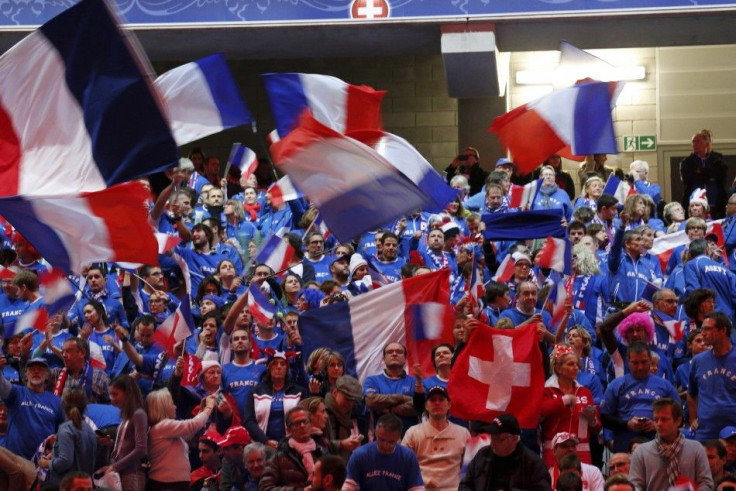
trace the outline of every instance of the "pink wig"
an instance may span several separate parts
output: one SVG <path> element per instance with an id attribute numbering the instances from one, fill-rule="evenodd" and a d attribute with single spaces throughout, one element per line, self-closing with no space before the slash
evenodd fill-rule
<path id="1" fill-rule="evenodd" d="M 650 343 L 654 338 L 654 324 L 649 314 L 645 313 L 634 313 L 629 315 L 617 326 L 616 330 L 620 337 L 623 344 L 628 345 L 626 337 L 628 330 L 634 327 L 643 327 L 647 333 L 647 342 Z"/>

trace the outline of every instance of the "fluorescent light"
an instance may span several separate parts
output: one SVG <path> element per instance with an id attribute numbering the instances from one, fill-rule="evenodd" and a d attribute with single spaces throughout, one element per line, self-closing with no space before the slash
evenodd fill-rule
<path id="1" fill-rule="evenodd" d="M 574 73 L 562 73 L 558 69 L 522 70 L 515 71 L 515 80 L 517 85 L 548 85 L 553 84 L 567 86 L 574 84 L 575 82 L 588 76 L 597 80 L 604 81 L 625 81 L 642 80 L 646 78 L 646 68 L 643 66 L 624 66 L 620 67 L 613 67 L 609 70 L 596 69 L 595 74 L 581 71 Z"/>

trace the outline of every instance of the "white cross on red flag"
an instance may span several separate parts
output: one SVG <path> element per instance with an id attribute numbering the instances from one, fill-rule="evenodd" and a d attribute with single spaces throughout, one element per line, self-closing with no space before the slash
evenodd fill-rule
<path id="1" fill-rule="evenodd" d="M 482 324 L 472 332 L 467 344 L 453 366 L 448 384 L 448 390 L 452 403 L 451 414 L 462 419 L 486 421 L 490 422 L 497 416 L 504 413 L 514 414 L 522 428 L 534 428 L 538 425 L 544 385 L 544 369 L 535 326 L 529 325 L 515 329 L 496 329 Z"/>

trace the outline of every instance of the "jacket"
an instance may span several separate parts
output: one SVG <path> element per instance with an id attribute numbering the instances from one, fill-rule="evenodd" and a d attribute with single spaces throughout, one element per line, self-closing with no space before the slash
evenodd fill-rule
<path id="1" fill-rule="evenodd" d="M 519 442 L 516 450 L 511 455 L 515 457 L 515 471 L 506 489 L 534 491 L 535 490 L 551 490 L 551 480 L 548 470 L 541 459 Z M 481 449 L 472 460 L 465 476 L 462 480 L 458 489 L 462 491 L 485 491 L 489 485 L 488 481 L 494 470 L 494 462 L 497 458 L 493 453 L 492 448 L 488 446 Z"/>
<path id="2" fill-rule="evenodd" d="M 277 452 L 267 463 L 264 473 L 259 483 L 259 491 L 277 490 L 282 491 L 301 489 L 307 486 L 311 478 L 303 464 L 301 455 L 294 449 L 289 446 L 287 439 L 281 441 L 278 447 Z M 316 439 L 317 447 L 313 455 L 315 464 L 319 458 L 328 453 L 327 449 Z"/>

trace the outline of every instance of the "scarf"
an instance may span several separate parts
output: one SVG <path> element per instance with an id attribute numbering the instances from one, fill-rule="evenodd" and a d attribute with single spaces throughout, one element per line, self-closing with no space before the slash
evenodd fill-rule
<path id="1" fill-rule="evenodd" d="M 92 367 L 86 362 L 79 377 L 84 380 L 84 389 L 89 399 L 91 397 L 92 385 L 92 381 L 94 372 Z M 68 371 L 65 366 L 60 372 L 54 387 L 54 393 L 57 397 L 61 397 L 67 381 L 68 375 Z M 71 387 L 75 387 L 79 385 L 74 383 L 69 386 Z"/>
<path id="2" fill-rule="evenodd" d="M 101 302 L 103 301 L 100 299 L 103 299 L 107 297 L 108 293 L 106 288 L 103 288 L 102 290 L 96 293 L 90 291 L 90 295 L 93 300 Z"/>
<path id="3" fill-rule="evenodd" d="M 674 486 L 680 474 L 679 467 L 678 455 L 681 451 L 684 444 L 685 439 L 682 433 L 678 431 L 678 436 L 672 444 L 665 443 L 658 434 L 655 439 L 657 448 L 661 458 L 667 462 L 667 473 L 669 485 Z"/>
<path id="4" fill-rule="evenodd" d="M 249 214 L 250 217 L 250 221 L 253 222 L 257 221 L 258 213 L 259 212 L 261 207 L 260 204 L 256 203 L 254 204 L 244 204 L 244 211 Z"/>
<path id="5" fill-rule="evenodd" d="M 289 438 L 288 442 L 289 446 L 295 450 L 301 455 L 303 464 L 308 474 L 308 481 L 311 482 L 314 471 L 315 462 L 312 453 L 317 450 L 315 439 L 310 438 L 308 442 L 302 443 L 296 441 L 292 438 Z"/>
<path id="6" fill-rule="evenodd" d="M 558 191 L 558 187 L 556 184 L 548 185 L 543 185 L 539 188 L 538 192 L 541 198 L 541 204 L 544 209 L 548 209 L 552 207 L 551 206 L 550 199 L 552 195 Z"/>

